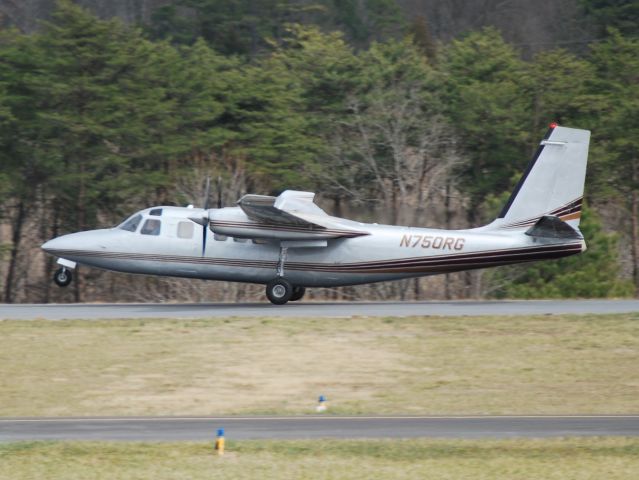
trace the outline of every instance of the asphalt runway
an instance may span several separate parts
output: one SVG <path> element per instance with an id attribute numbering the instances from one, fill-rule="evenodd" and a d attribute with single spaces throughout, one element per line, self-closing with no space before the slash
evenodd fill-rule
<path id="1" fill-rule="evenodd" d="M 98 418 L 0 419 L 0 442 L 48 440 L 127 441 L 193 441 L 214 440 L 217 428 L 225 428 L 226 439 L 235 440 L 256 439 L 309 439 L 326 438 L 349 439 L 378 438 L 416 438 L 421 437 L 444 438 L 534 438 L 576 436 L 639 436 L 639 415 L 624 416 L 433 416 L 408 417 L 404 416 L 344 417 L 322 416 L 294 417 L 194 417 Z"/>
<path id="2" fill-rule="evenodd" d="M 268 302 L 235 304 L 223 303 L 193 304 L 0 304 L 0 319 L 47 319 L 51 320 L 70 319 L 162 318 L 241 317 L 340 317 L 363 316 L 463 316 L 510 315 L 596 314 L 639 312 L 639 300 L 533 300 L 531 301 L 461 301 L 391 302 L 345 302 L 341 303 L 297 302 L 281 306 L 272 305 Z"/>

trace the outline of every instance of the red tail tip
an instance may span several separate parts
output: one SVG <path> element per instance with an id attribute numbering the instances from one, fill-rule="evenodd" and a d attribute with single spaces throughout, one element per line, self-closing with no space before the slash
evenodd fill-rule
<path id="1" fill-rule="evenodd" d="M 550 122 L 549 128 L 553 129 L 557 127 L 558 125 L 558 123 L 556 122 L 552 122 L 551 124 Z"/>

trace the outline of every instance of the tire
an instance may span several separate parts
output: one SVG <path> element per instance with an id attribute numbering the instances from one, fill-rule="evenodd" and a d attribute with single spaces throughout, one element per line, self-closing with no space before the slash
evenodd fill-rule
<path id="1" fill-rule="evenodd" d="M 290 282 L 283 278 L 278 278 L 273 280 L 266 285 L 266 295 L 270 302 L 276 305 L 282 305 L 286 303 L 291 299 L 293 292 L 293 287 Z"/>
<path id="2" fill-rule="evenodd" d="M 72 281 L 73 277 L 71 271 L 65 268 L 60 268 L 56 270 L 53 277 L 54 283 L 60 287 L 67 287 Z"/>
<path id="3" fill-rule="evenodd" d="M 291 296 L 290 301 L 298 301 L 302 299 L 305 294 L 305 287 L 299 286 L 295 286 L 294 288 L 293 286 L 293 291 Z"/>

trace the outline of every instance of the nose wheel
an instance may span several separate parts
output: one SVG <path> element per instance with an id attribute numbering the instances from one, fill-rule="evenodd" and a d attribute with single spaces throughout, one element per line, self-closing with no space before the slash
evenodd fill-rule
<path id="1" fill-rule="evenodd" d="M 71 271 L 63 267 L 55 271 L 53 278 L 54 282 L 60 287 L 65 287 L 69 285 L 72 281 L 72 275 Z"/>

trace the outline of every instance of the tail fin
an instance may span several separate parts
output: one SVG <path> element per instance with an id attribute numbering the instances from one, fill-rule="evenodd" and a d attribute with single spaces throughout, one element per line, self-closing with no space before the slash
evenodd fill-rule
<path id="1" fill-rule="evenodd" d="M 496 221 L 491 224 L 492 228 L 509 229 L 522 229 L 532 227 L 542 216 L 552 216 L 560 218 L 574 228 L 578 228 L 580 219 L 590 135 L 590 131 L 563 127 L 552 124 L 531 161 Z"/>

